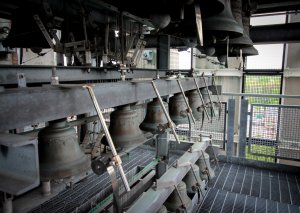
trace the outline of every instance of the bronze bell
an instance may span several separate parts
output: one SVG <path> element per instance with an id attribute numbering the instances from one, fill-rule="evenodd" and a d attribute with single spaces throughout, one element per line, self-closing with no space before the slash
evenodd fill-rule
<path id="1" fill-rule="evenodd" d="M 174 190 L 168 198 L 164 204 L 169 211 L 174 212 L 184 212 L 184 207 L 188 210 L 191 208 L 192 202 L 190 198 L 188 197 L 187 192 L 186 185 L 182 180 L 178 185 L 177 187 L 178 191 L 175 189 Z M 181 197 L 182 199 L 182 200 L 180 199 Z M 179 196 L 180 193 L 180 198 Z"/>
<path id="2" fill-rule="evenodd" d="M 198 189 L 199 187 L 202 192 L 205 188 L 205 184 L 202 180 L 200 176 L 200 170 L 198 166 L 194 164 L 187 174 L 183 179 L 183 180 L 186 184 L 188 194 L 189 193 L 194 193 L 197 191 L 197 187 Z M 193 167 L 193 172 L 192 170 Z M 197 177 L 197 181 L 196 179 Z"/>
<path id="3" fill-rule="evenodd" d="M 188 91 L 187 96 L 190 107 L 192 110 L 193 115 L 196 120 L 201 120 L 203 116 L 203 104 L 197 90 L 193 90 L 189 92 Z"/>
<path id="4" fill-rule="evenodd" d="M 132 106 L 130 107 L 132 110 L 136 110 L 138 119 L 137 119 L 139 124 L 141 124 L 145 118 L 146 114 L 146 104 L 143 102 L 139 102 L 134 105 L 130 105 Z"/>
<path id="5" fill-rule="evenodd" d="M 156 213 L 167 213 L 167 209 L 163 204 L 158 210 Z"/>
<path id="6" fill-rule="evenodd" d="M 190 123 L 188 121 L 187 107 L 182 94 L 180 93 L 178 93 L 176 94 L 170 98 L 169 103 L 169 112 L 171 120 L 177 125 L 182 124 L 186 124 Z"/>
<path id="7" fill-rule="evenodd" d="M 200 156 L 200 157 L 196 163 L 199 167 L 200 171 L 200 175 L 201 179 L 206 180 L 214 178 L 215 176 L 214 170 L 211 168 L 210 164 L 210 160 L 209 155 L 205 152 L 201 152 L 204 154 Z"/>
<path id="8" fill-rule="evenodd" d="M 161 123 L 161 125 L 168 123 L 168 121 L 165 115 L 158 99 L 156 97 L 152 102 L 148 103 L 147 107 L 147 111 L 146 116 L 144 120 L 140 126 L 141 129 L 145 131 L 148 131 L 153 133 L 157 132 L 158 128 L 158 127 Z M 165 102 L 163 102 L 166 109 L 168 110 L 168 104 Z"/>
<path id="9" fill-rule="evenodd" d="M 242 50 L 242 56 L 244 57 L 249 56 L 253 56 L 258 55 L 258 52 L 256 48 L 253 45 L 249 47 L 243 47 Z M 250 17 L 244 13 L 243 12 L 243 16 L 242 18 L 244 30 L 245 36 L 246 34 L 249 38 L 250 19 Z M 233 50 L 234 54 L 238 55 L 240 51 L 238 51 L 240 50 L 236 48 L 234 49 Z"/>
<path id="10" fill-rule="evenodd" d="M 253 46 L 253 43 L 249 36 L 249 34 L 247 34 L 245 29 L 243 25 L 242 10 L 242 0 L 231 0 L 231 7 L 233 14 L 234 17 L 237 22 L 243 29 L 243 36 L 236 38 L 231 39 L 229 40 L 229 44 L 234 47 L 236 46 L 240 47 Z"/>
<path id="11" fill-rule="evenodd" d="M 84 154 L 79 145 L 77 139 L 76 130 L 72 127 L 68 126 L 66 119 L 62 119 L 50 122 L 49 121 L 49 126 L 40 131 L 38 135 L 39 146 L 39 150 L 40 172 L 42 180 L 47 180 L 60 179 L 76 175 L 82 173 L 90 168 L 90 161 L 88 157 Z"/>
<path id="12" fill-rule="evenodd" d="M 132 147 L 136 145 L 144 143 L 146 139 L 143 134 L 139 127 L 140 124 L 138 120 L 138 115 L 136 111 L 137 110 L 132 110 L 129 105 L 118 108 L 110 114 L 110 122 L 109 131 L 110 133 L 115 146 L 118 148 L 127 148 Z"/>
<path id="13" fill-rule="evenodd" d="M 243 35 L 243 30 L 241 26 L 237 23 L 233 16 L 231 9 L 230 0 L 224 0 L 224 4 L 225 6 L 224 10 L 220 13 L 216 15 L 206 18 L 203 19 L 204 35 L 217 37 L 215 38 L 223 40 L 228 36 L 230 37 L 228 38 L 235 38 L 239 37 Z"/>

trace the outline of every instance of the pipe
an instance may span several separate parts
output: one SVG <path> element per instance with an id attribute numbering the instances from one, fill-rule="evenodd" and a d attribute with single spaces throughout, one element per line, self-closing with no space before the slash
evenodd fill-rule
<path id="1" fill-rule="evenodd" d="M 275 25 L 257 26 L 255 26 L 250 28 L 250 36 L 252 40 L 255 44 L 262 44 L 279 43 L 300 42 L 300 22 L 296 23 L 278 24 Z"/>

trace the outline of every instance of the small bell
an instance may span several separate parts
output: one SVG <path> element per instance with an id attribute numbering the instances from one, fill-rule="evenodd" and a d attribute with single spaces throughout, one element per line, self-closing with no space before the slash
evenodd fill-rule
<path id="1" fill-rule="evenodd" d="M 189 210 L 191 207 L 192 202 L 190 198 L 188 197 L 187 192 L 186 185 L 182 180 L 178 185 L 177 187 L 178 191 L 175 189 L 174 190 L 171 194 L 166 201 L 164 205 L 166 206 L 169 211 L 174 212 L 184 212 L 184 209 Z M 179 195 L 180 193 L 180 197 Z"/>
<path id="2" fill-rule="evenodd" d="M 183 180 L 186 184 L 188 194 L 189 193 L 193 193 L 197 192 L 198 187 L 201 191 L 204 191 L 205 187 L 205 183 L 202 180 L 200 176 L 200 170 L 198 166 L 194 164 L 187 174 L 183 179 Z"/>
<path id="3" fill-rule="evenodd" d="M 182 94 L 180 93 L 178 93 L 176 94 L 170 98 L 169 105 L 169 112 L 171 120 L 177 125 L 182 124 L 186 124 L 190 123 L 188 121 L 187 107 Z"/>
<path id="4" fill-rule="evenodd" d="M 158 130 L 158 126 L 161 125 L 168 123 L 168 121 L 165 115 L 158 99 L 156 97 L 152 102 L 148 103 L 147 107 L 147 111 L 146 116 L 144 120 L 140 126 L 141 129 L 145 131 L 150 131 L 148 132 L 156 133 Z M 166 109 L 168 110 L 168 104 L 165 102 L 163 102 Z"/>
<path id="5" fill-rule="evenodd" d="M 215 176 L 214 170 L 211 168 L 210 164 L 209 155 L 205 152 L 201 152 L 204 154 L 202 155 L 201 155 L 197 162 L 196 162 L 199 167 L 200 171 L 200 175 L 201 179 L 207 180 L 214 178 Z"/>

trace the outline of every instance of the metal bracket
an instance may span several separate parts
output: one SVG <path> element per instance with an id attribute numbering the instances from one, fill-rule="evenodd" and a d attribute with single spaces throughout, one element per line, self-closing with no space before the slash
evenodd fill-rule
<path id="1" fill-rule="evenodd" d="M 200 46 L 203 46 L 203 33 L 202 20 L 200 7 L 198 2 L 195 2 L 195 6 L 194 4 L 195 9 L 196 25 L 197 29 L 197 33 L 200 44 Z"/>
<path id="2" fill-rule="evenodd" d="M 114 199 L 113 200 L 114 208 L 114 212 L 121 212 L 121 208 L 122 210 L 119 194 L 119 189 L 118 182 L 116 174 L 116 172 L 113 166 L 112 165 L 107 167 L 107 171 L 111 179 L 112 187 L 113 191 L 113 195 Z"/>
<path id="3" fill-rule="evenodd" d="M 112 139 L 108 129 L 103 115 L 101 111 L 101 109 L 99 105 L 93 90 L 92 86 L 88 85 L 84 85 L 83 88 L 86 88 L 88 91 L 92 100 L 96 111 L 99 117 L 100 121 L 105 133 L 106 138 L 111 150 L 113 157 L 113 159 L 112 159 L 117 167 L 118 167 L 120 174 L 122 180 L 125 188 L 128 193 L 130 191 L 130 187 L 127 179 L 122 166 L 122 162 L 121 159 L 116 150 Z"/>
<path id="4" fill-rule="evenodd" d="M 33 16 L 33 17 L 36 22 L 38 26 L 42 32 L 48 43 L 53 50 L 55 47 L 54 43 L 53 43 L 51 38 L 47 30 L 41 20 L 39 16 L 37 14 Z"/>
<path id="5" fill-rule="evenodd" d="M 205 87 L 207 91 L 210 103 L 212 108 L 212 113 L 213 111 L 214 117 L 216 115 L 213 102 L 212 101 L 211 95 L 210 95 L 207 82 L 205 77 L 204 76 L 204 71 L 201 76 L 202 77 L 204 81 Z"/>
<path id="6" fill-rule="evenodd" d="M 194 82 L 196 86 L 197 91 L 199 95 L 204 108 L 204 110 L 208 120 L 210 120 L 210 118 L 207 110 L 206 105 L 204 101 L 203 97 L 200 91 L 199 86 L 194 76 L 193 78 Z"/>
<path id="7" fill-rule="evenodd" d="M 166 117 L 168 121 L 168 125 L 174 135 L 175 138 L 178 144 L 180 144 L 180 141 L 176 132 L 175 129 L 174 125 L 169 115 L 169 114 L 166 109 L 159 93 L 154 81 L 151 81 L 151 83 L 156 94 L 161 106 Z"/>
<path id="8" fill-rule="evenodd" d="M 189 105 L 188 101 L 186 97 L 183 89 L 179 79 L 177 79 L 177 82 L 179 86 L 184 99 L 186 105 L 188 110 L 187 112 L 189 113 L 191 118 L 192 118 L 194 124 L 196 123 L 195 119 L 192 113 L 192 110 Z"/>

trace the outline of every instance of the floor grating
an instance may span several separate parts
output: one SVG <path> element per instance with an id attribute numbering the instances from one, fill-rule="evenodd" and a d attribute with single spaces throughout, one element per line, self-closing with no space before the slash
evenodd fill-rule
<path id="1" fill-rule="evenodd" d="M 216 177 L 208 182 L 208 192 L 198 212 L 237 212 L 239 213 L 244 212 L 267 213 L 278 213 L 282 212 L 291 213 L 300 213 L 300 190 L 299 186 L 300 180 L 300 176 L 292 173 L 285 173 L 235 164 L 227 163 L 220 163 L 220 167 L 216 169 Z"/>

